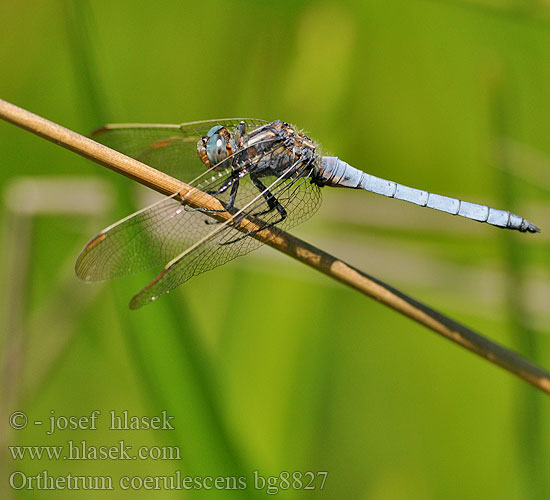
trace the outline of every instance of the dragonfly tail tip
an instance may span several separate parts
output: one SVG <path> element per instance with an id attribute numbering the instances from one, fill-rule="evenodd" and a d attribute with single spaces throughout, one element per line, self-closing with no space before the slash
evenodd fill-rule
<path id="1" fill-rule="evenodd" d="M 531 233 L 540 233 L 541 231 L 541 229 L 537 226 L 534 224 L 528 221 L 525 221 L 526 225 L 526 229 L 525 230 Z"/>

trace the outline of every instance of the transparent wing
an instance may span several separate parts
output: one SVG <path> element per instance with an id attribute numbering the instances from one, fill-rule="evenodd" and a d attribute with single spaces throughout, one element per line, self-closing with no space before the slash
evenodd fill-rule
<path id="1" fill-rule="evenodd" d="M 136 273 L 154 266 L 160 267 L 211 231 L 209 224 L 213 219 L 200 212 L 187 210 L 175 194 L 137 212 L 106 228 L 89 242 L 78 257 L 75 268 L 77 276 L 86 281 L 99 281 Z M 207 132 L 214 123 L 222 123 L 228 127 L 238 124 L 240 119 L 197 122 L 181 125 L 110 125 L 93 134 L 103 143 L 171 174 L 185 172 L 179 177 L 202 190 L 217 191 L 231 176 L 231 167 L 221 173 L 208 170 L 198 158 L 195 149 L 196 140 Z M 252 129 L 265 123 L 261 120 L 248 120 L 247 125 Z M 218 197 L 221 201 L 226 194 L 222 193 Z M 196 175 L 193 181 L 187 180 Z"/>
<path id="2" fill-rule="evenodd" d="M 105 145 L 145 163 L 159 170 L 183 181 L 188 182 L 204 171 L 204 166 L 197 156 L 196 149 L 197 142 L 213 125 L 224 125 L 230 130 L 234 129 L 240 121 L 244 121 L 248 132 L 270 122 L 258 119 L 244 118 L 240 119 L 226 119 L 192 122 L 179 125 L 144 124 L 115 124 L 107 125 L 93 132 L 91 138 Z"/>
<path id="3" fill-rule="evenodd" d="M 85 246 L 76 261 L 75 270 L 78 277 L 86 281 L 101 281 L 136 273 L 155 266 L 160 267 L 212 230 L 207 223 L 213 219 L 199 212 L 187 211 L 175 194 L 160 201 L 121 220 L 105 229 Z"/>
<path id="4" fill-rule="evenodd" d="M 236 206 L 238 209 L 229 222 L 210 225 L 210 232 L 169 262 L 160 274 L 131 300 L 130 307 L 136 309 L 146 304 L 183 283 L 194 276 L 224 264 L 261 246 L 261 242 L 237 228 L 245 219 L 249 221 L 244 229 L 257 232 L 259 228 L 275 228 L 288 229 L 302 222 L 314 214 L 321 202 L 321 195 L 319 187 L 311 182 L 308 171 L 296 171 L 292 177 L 284 176 L 278 179 L 271 177 L 261 178 L 267 189 L 260 191 L 249 176 L 243 177 L 240 182 Z M 286 213 L 286 217 L 282 219 L 280 211 L 271 207 L 268 202 L 269 193 L 276 199 L 279 205 Z"/>

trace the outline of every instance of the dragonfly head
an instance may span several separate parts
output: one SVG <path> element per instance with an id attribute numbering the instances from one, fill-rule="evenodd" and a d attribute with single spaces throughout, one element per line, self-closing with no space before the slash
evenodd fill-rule
<path id="1" fill-rule="evenodd" d="M 197 144 L 197 153 L 202 162 L 209 168 L 216 170 L 222 170 L 228 167 L 221 163 L 226 159 L 233 154 L 234 149 L 231 135 L 228 129 L 222 126 L 218 125 L 213 127 L 208 131 L 206 136 L 202 137 Z"/>

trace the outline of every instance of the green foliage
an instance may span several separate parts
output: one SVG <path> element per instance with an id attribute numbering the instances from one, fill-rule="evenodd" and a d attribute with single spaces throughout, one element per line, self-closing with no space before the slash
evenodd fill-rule
<path id="1" fill-rule="evenodd" d="M 550 184 L 550 28 L 547 9 L 508 1 L 386 1 L 260 2 L 245 0 L 198 2 L 36 2 L 2 2 L 1 97 L 85 134 L 106 122 L 175 123 L 203 119 L 247 116 L 288 121 L 302 127 L 327 151 L 370 173 L 420 188 L 516 211 L 542 227 L 541 235 L 504 234 L 500 230 L 363 193 L 324 189 L 325 204 L 313 219 L 294 233 L 548 367 L 550 356 L 549 188 Z M 33 220 L 24 309 L 25 350 L 18 380 L 22 396 L 7 409 L 22 409 L 36 419 L 56 415 L 85 415 L 96 409 L 151 416 L 165 410 L 175 417 L 176 431 L 73 431 L 45 438 L 41 428 L 9 433 L 9 444 L 62 444 L 69 438 L 107 445 L 123 439 L 134 445 L 180 445 L 182 461 L 72 462 L 73 474 L 134 475 L 171 475 L 177 468 L 187 475 L 251 476 L 254 469 L 267 476 L 285 471 L 329 471 L 324 492 L 282 491 L 278 498 L 455 499 L 549 498 L 550 494 L 550 405 L 547 398 L 514 378 L 379 305 L 266 249 L 200 276 L 137 313 L 127 310 L 127 300 L 153 276 L 145 274 L 91 288 L 74 280 L 63 296 L 61 287 L 81 246 L 103 227 L 137 208 L 131 182 L 3 122 L 0 126 L 0 181 L 4 189 L 19 176 L 98 177 L 114 189 L 113 208 L 92 220 L 80 214 L 40 216 Z M 67 474 L 67 461 L 7 463 L 7 472 Z M 193 491 L 190 498 L 268 498 L 250 488 L 242 491 Z M 184 498 L 184 491 L 105 492 L 122 497 Z M 94 498 L 102 493 L 57 491 L 56 498 Z M 51 498 L 51 492 L 13 492 L 15 498 Z M 8 268 L 4 293 L 9 296 L 19 276 Z M 14 331 L 7 330 L 3 350 L 6 354 Z M 50 323 L 41 321 L 50 309 L 57 312 Z M 512 156 L 502 144 L 519 144 Z"/>

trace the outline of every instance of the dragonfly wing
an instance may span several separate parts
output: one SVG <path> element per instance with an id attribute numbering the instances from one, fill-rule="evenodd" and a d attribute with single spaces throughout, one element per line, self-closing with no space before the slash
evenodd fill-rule
<path id="1" fill-rule="evenodd" d="M 175 194 L 133 214 L 108 227 L 90 241 L 81 252 L 76 262 L 75 269 L 77 276 L 86 281 L 101 281 L 136 273 L 152 267 L 160 267 L 210 232 L 212 227 L 207 224 L 213 219 L 199 211 L 188 211 Z"/>
<path id="2" fill-rule="evenodd" d="M 105 229 L 88 243 L 79 256 L 76 263 L 76 275 L 87 281 L 99 281 L 136 273 L 151 267 L 160 267 L 184 251 L 211 231 L 212 218 L 204 213 L 188 208 L 178 194 L 174 194 L 121 220 Z M 234 174 L 234 169 L 230 166 L 221 172 L 206 170 L 203 165 L 201 174 L 189 183 L 201 192 L 210 192 L 221 201 L 227 203 Z M 244 185 L 237 200 L 243 203 L 258 193 L 253 194 Z M 223 161 L 231 166 L 231 156 Z M 196 189 L 189 192 L 197 194 Z"/>
<path id="3" fill-rule="evenodd" d="M 145 163 L 184 182 L 188 182 L 204 171 L 205 167 L 198 157 L 196 151 L 197 141 L 206 134 L 213 125 L 223 125 L 232 131 L 240 121 L 245 121 L 248 132 L 269 122 L 264 120 L 242 118 L 244 119 L 226 119 L 192 122 L 179 125 L 144 124 L 117 124 L 107 125 L 92 133 L 92 138 L 105 145 Z"/>
<path id="4" fill-rule="evenodd" d="M 234 227 L 244 219 L 249 220 L 249 228 L 268 227 L 287 229 L 301 223 L 312 215 L 320 205 L 321 195 L 319 187 L 311 182 L 307 175 L 288 178 L 262 178 L 267 188 L 261 193 L 248 175 L 240 180 L 236 207 L 243 207 L 235 213 L 230 221 L 210 226 L 211 232 L 188 248 L 166 265 L 162 272 L 131 300 L 130 307 L 136 309 L 143 306 L 186 281 L 192 277 L 224 264 L 261 246 L 261 242 L 241 230 Z M 282 221 L 280 212 L 276 209 L 270 209 L 266 194 L 267 190 L 273 195 L 286 213 L 286 217 Z"/>

